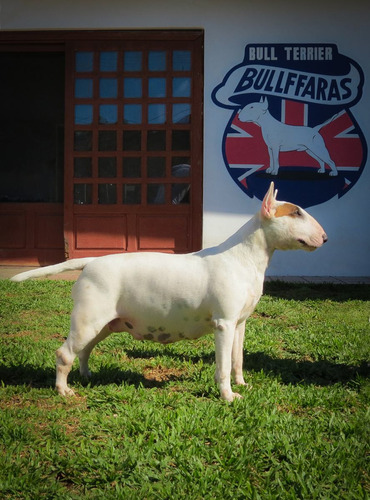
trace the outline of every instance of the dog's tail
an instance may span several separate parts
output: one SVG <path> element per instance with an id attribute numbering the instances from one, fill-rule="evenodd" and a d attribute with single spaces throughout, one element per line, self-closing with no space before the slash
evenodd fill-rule
<path id="1" fill-rule="evenodd" d="M 81 270 L 91 261 L 96 259 L 96 257 L 92 257 L 88 258 L 84 258 L 74 259 L 61 263 L 40 268 L 17 274 L 10 279 L 11 281 L 18 282 L 24 281 L 33 278 L 44 277 L 53 274 L 58 274 L 65 271 L 77 270 Z"/>
<path id="2" fill-rule="evenodd" d="M 312 128 L 318 132 L 319 130 L 333 121 L 339 116 L 339 113 L 337 113 L 323 123 L 318 125 Z"/>

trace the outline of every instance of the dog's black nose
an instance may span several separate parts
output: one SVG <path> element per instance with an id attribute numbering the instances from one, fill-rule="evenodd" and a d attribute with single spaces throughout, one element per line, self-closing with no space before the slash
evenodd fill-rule
<path id="1" fill-rule="evenodd" d="M 326 243 L 328 240 L 328 238 L 325 232 L 322 237 L 323 237 L 323 243 Z"/>

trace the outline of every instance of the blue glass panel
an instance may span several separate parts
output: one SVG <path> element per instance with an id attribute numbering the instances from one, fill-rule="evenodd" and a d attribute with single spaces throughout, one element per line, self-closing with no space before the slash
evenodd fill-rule
<path id="1" fill-rule="evenodd" d="M 116 98 L 117 96 L 117 79 L 113 78 L 101 78 L 99 82 L 99 96 L 103 98 Z"/>
<path id="2" fill-rule="evenodd" d="M 124 70 L 127 71 L 141 71 L 142 67 L 142 52 L 138 51 L 126 51 L 124 54 Z"/>
<path id="3" fill-rule="evenodd" d="M 93 52 L 76 52 L 75 65 L 76 63 L 76 71 L 79 72 L 88 72 L 93 70 Z"/>
<path id="4" fill-rule="evenodd" d="M 183 77 L 185 78 L 173 78 L 173 97 L 190 97 L 191 93 L 191 78 L 187 78 Z"/>
<path id="5" fill-rule="evenodd" d="M 142 120 L 142 106 L 139 104 L 126 104 L 128 105 L 124 105 L 124 123 L 129 124 L 141 124 Z"/>
<path id="6" fill-rule="evenodd" d="M 189 71 L 191 68 L 191 52 L 189 51 L 173 51 L 173 70 L 176 71 Z"/>
<path id="7" fill-rule="evenodd" d="M 162 124 L 166 122 L 166 105 L 164 104 L 149 104 L 148 109 L 148 123 L 153 124 Z"/>
<path id="8" fill-rule="evenodd" d="M 99 108 L 99 123 L 102 124 L 113 124 L 117 123 L 117 106 L 115 105 L 100 105 Z"/>
<path id="9" fill-rule="evenodd" d="M 149 51 L 148 62 L 148 67 L 150 71 L 162 71 L 166 70 L 166 52 L 164 51 Z"/>
<path id="10" fill-rule="evenodd" d="M 117 61 L 118 53 L 114 51 L 106 51 L 100 53 L 100 70 L 104 72 L 107 71 L 116 71 L 117 69 Z"/>
<path id="11" fill-rule="evenodd" d="M 149 78 L 148 85 L 148 91 L 149 97 L 165 97 L 166 95 L 166 79 L 164 78 Z"/>
<path id="12" fill-rule="evenodd" d="M 93 119 L 93 106 L 91 105 L 75 105 L 75 124 L 80 125 L 87 125 L 92 123 Z"/>
<path id="13" fill-rule="evenodd" d="M 92 79 L 78 78 L 75 81 L 75 97 L 78 98 L 92 98 L 93 96 L 93 81 Z"/>
<path id="14" fill-rule="evenodd" d="M 137 98 L 142 97 L 142 79 L 140 78 L 124 78 L 124 97 L 133 98 Z"/>
<path id="15" fill-rule="evenodd" d="M 172 110 L 172 122 L 175 123 L 190 123 L 191 107 L 191 105 L 187 103 L 180 103 L 178 104 L 174 104 Z"/>

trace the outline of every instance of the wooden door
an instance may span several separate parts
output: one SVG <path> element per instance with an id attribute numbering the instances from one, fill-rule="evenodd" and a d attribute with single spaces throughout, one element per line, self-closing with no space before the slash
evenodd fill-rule
<path id="1" fill-rule="evenodd" d="M 202 98 L 203 86 L 202 63 L 203 44 L 202 35 L 198 32 L 153 32 L 149 34 L 127 34 L 112 40 L 74 41 L 69 44 L 67 52 L 65 165 L 66 169 L 65 190 L 65 228 L 66 256 L 70 258 L 100 255 L 111 253 L 154 250 L 170 252 L 188 252 L 201 248 L 202 192 Z"/>
<path id="2" fill-rule="evenodd" d="M 2 70 L 0 81 L 0 118 L 1 122 L 0 145 L 0 265 L 44 265 L 64 260 L 63 224 L 63 203 L 64 99 L 65 61 L 63 47 L 57 44 L 35 47 L 21 40 L 15 44 L 8 33 L 0 33 L 0 63 Z"/>

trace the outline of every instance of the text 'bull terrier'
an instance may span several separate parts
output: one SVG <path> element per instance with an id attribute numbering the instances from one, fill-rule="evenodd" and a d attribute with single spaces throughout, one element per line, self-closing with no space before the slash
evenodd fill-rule
<path id="1" fill-rule="evenodd" d="M 185 339 L 193 340 L 210 333 L 215 333 L 216 369 L 215 377 L 223 399 L 230 401 L 241 396 L 231 389 L 231 372 L 237 385 L 245 385 L 242 368 L 243 360 L 243 344 L 246 320 L 253 311 L 262 294 L 265 272 L 274 251 L 294 249 L 314 250 L 327 241 L 327 236 L 319 223 L 300 207 L 289 203 L 277 201 L 272 182 L 259 211 L 250 221 L 220 245 L 189 254 L 177 255 L 154 253 L 118 254 L 95 258 L 77 259 L 16 275 L 12 280 L 19 281 L 69 270 L 84 269 L 72 290 L 74 302 L 69 336 L 57 353 L 56 388 L 61 395 L 72 395 L 73 391 L 67 386 L 67 379 L 75 357 L 79 357 L 81 375 L 89 376 L 88 360 L 93 347 L 112 332 L 129 332 L 136 340 L 149 340 L 165 344 Z"/>

